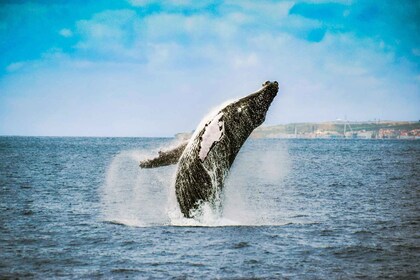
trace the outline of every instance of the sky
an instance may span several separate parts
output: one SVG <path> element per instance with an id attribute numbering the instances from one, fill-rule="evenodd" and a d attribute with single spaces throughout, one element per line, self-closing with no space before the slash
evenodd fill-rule
<path id="1" fill-rule="evenodd" d="M 244 96 L 260 88 L 265 80 L 277 80 L 280 86 L 279 93 L 268 112 L 265 125 L 271 125 L 295 122 L 318 122 L 345 119 L 352 121 L 385 120 L 420 120 L 420 1 L 378 1 L 374 0 L 300 1 L 241 0 L 211 1 L 176 0 L 172 1 L 134 0 L 82 1 L 48 0 L 0 0 L 0 135 L 67 136 L 172 136 L 179 132 L 192 131 L 204 116 L 219 104 Z"/>

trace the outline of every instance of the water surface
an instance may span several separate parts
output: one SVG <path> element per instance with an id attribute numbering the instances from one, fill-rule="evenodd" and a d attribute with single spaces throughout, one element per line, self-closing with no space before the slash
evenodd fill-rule
<path id="1" fill-rule="evenodd" d="M 294 279 L 419 278 L 420 248 L 420 141 L 320 140 L 249 140 L 241 151 L 233 167 L 222 198 L 223 212 L 214 213 L 210 211 L 194 223 L 178 217 L 171 187 L 175 166 L 143 171 L 137 167 L 138 161 L 162 147 L 171 145 L 173 139 L 145 138 L 100 138 L 0 137 L 0 277 L 45 278 L 69 277 L 138 278 L 290 278 Z"/>

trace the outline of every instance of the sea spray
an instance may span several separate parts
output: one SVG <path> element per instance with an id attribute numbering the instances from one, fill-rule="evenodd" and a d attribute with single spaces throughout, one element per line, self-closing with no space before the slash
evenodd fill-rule
<path id="1" fill-rule="evenodd" d="M 284 224 L 284 217 L 288 213 L 280 213 L 275 210 L 278 202 L 272 199 L 272 193 L 279 193 L 290 187 L 283 183 L 290 171 L 292 164 L 290 159 L 287 145 L 285 141 L 276 143 L 275 149 L 267 149 L 267 141 L 272 141 L 268 139 L 264 140 L 255 140 L 247 141 L 238 155 L 231 169 L 226 181 L 223 196 L 223 216 L 228 219 L 233 219 L 240 224 L 247 225 L 273 225 Z"/>
<path id="2" fill-rule="evenodd" d="M 138 167 L 139 159 L 147 157 L 147 152 L 135 150 L 123 151 L 116 155 L 112 161 L 107 171 L 105 184 L 102 188 L 101 194 L 104 211 L 103 220 L 135 226 L 141 226 L 160 225 L 168 223 L 165 204 L 167 200 L 168 184 L 174 171 L 174 167 L 170 166 L 158 169 L 143 170 Z"/>
<path id="3" fill-rule="evenodd" d="M 138 150 L 130 150 L 122 151 L 113 158 L 107 170 L 105 182 L 101 189 L 101 199 L 103 207 L 103 219 L 108 222 L 141 227 L 169 225 L 178 226 L 224 226 L 281 225 L 287 223 L 285 217 L 289 214 L 276 211 L 276 202 L 267 193 L 280 191 L 288 186 L 278 184 L 288 175 L 291 165 L 285 141 L 275 145 L 276 150 L 266 150 L 264 142 L 269 140 L 248 140 L 239 154 L 228 176 L 223 190 L 215 194 L 214 200 L 202 203 L 192 214 L 192 218 L 185 218 L 181 212 L 175 194 L 174 182 L 176 166 L 169 166 L 153 169 L 141 169 L 137 166 L 139 161 L 149 157 L 158 151 L 176 145 L 174 142 L 158 147 L 154 151 Z"/>

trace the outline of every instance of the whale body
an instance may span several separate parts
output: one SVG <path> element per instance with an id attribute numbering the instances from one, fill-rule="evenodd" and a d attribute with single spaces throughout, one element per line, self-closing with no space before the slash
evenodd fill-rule
<path id="1" fill-rule="evenodd" d="M 266 81 L 260 90 L 227 105 L 200 124 L 195 131 L 189 142 L 169 151 L 159 152 L 159 156 L 153 159 L 143 161 L 139 164 L 143 168 L 151 168 L 178 163 L 178 168 L 176 173 L 175 186 L 176 197 L 182 213 L 185 217 L 189 218 L 193 216 L 194 210 L 198 209 L 201 203 L 208 202 L 214 206 L 223 188 L 225 179 L 240 149 L 253 130 L 264 122 L 266 114 L 272 102 L 278 91 L 278 83 Z"/>

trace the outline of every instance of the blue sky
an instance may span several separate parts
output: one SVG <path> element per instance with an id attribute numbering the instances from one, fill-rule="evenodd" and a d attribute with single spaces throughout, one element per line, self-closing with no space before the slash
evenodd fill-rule
<path id="1" fill-rule="evenodd" d="M 266 80 L 277 80 L 280 84 L 280 91 L 267 116 L 266 125 L 291 122 L 324 121 L 346 118 L 350 120 L 420 120 L 420 1 L 247 1 L 198 1 L 186 0 L 164 1 L 143 0 L 79 1 L 2 1 L 0 5 L 0 135 L 127 136 L 171 136 L 177 132 L 193 130 L 205 114 L 224 101 L 243 96 L 257 89 Z"/>

